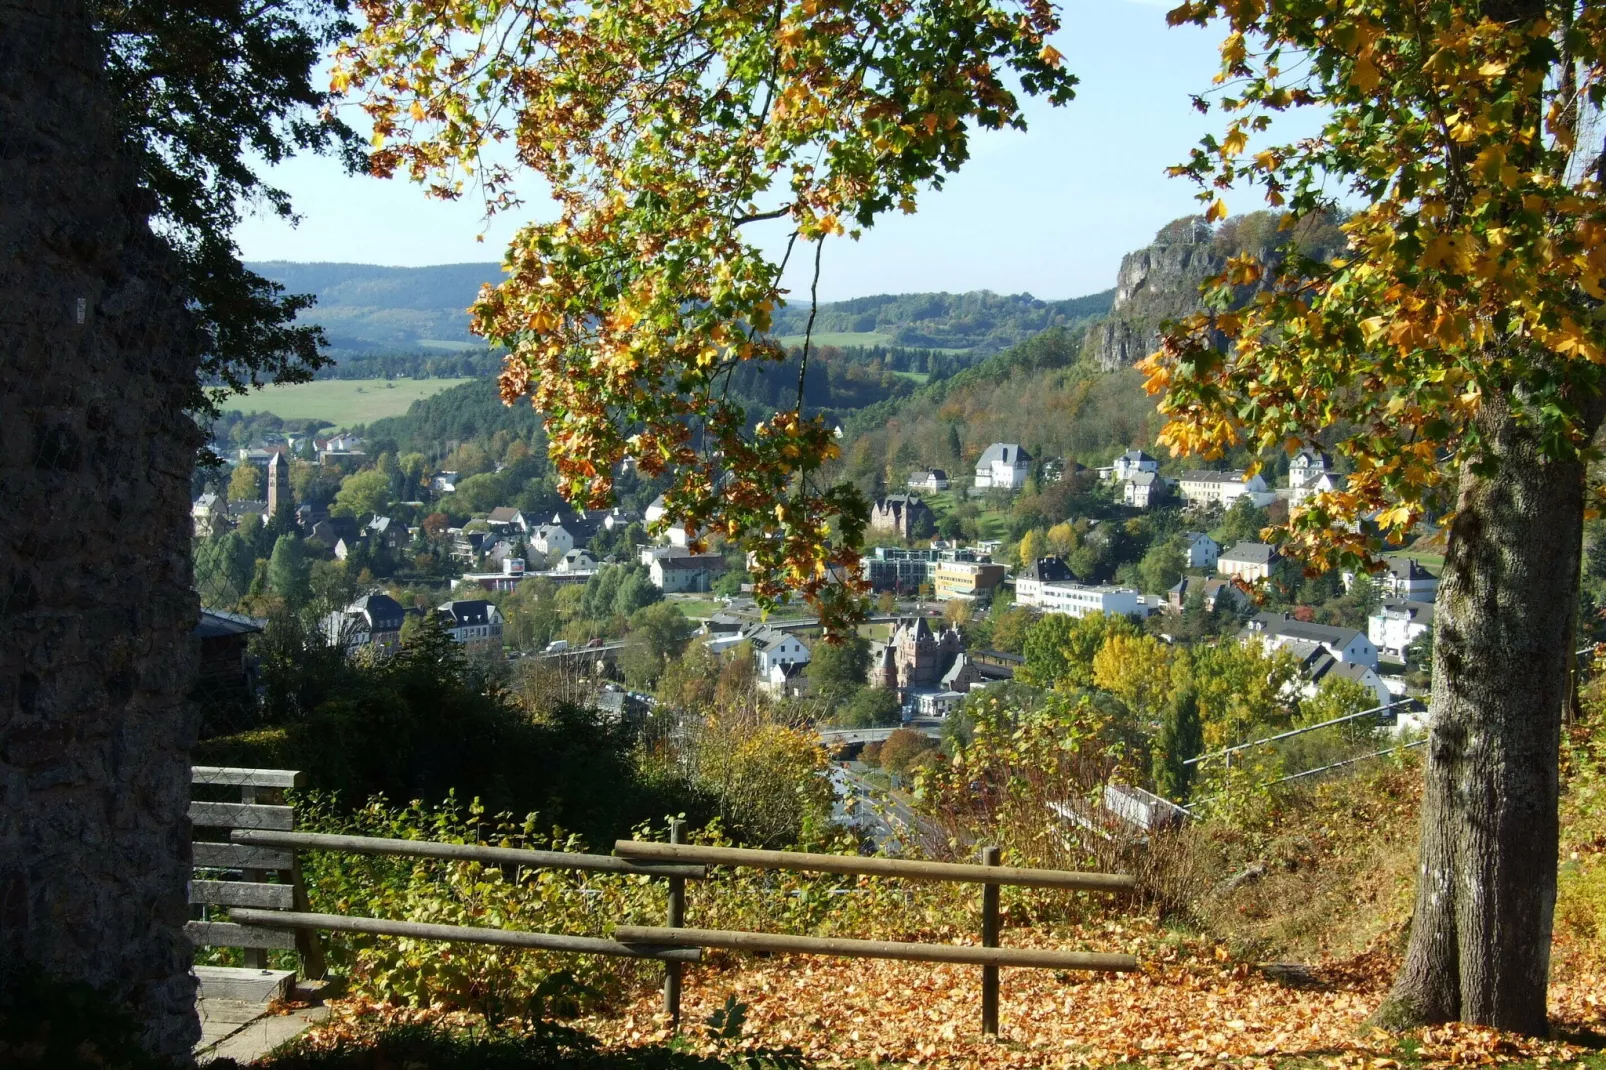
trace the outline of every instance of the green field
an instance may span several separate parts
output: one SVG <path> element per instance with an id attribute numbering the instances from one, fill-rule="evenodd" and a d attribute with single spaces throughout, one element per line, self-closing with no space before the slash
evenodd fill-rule
<path id="1" fill-rule="evenodd" d="M 923 385 L 927 383 L 930 377 L 929 373 L 905 371 L 896 371 L 892 373 L 898 377 L 907 379 L 919 385 Z"/>
<path id="2" fill-rule="evenodd" d="M 815 332 L 812 336 L 812 345 L 846 347 L 859 346 L 892 345 L 894 336 L 877 332 Z M 805 339 L 803 334 L 777 336 L 777 341 L 782 345 L 788 347 L 801 347 Z"/>
<path id="3" fill-rule="evenodd" d="M 308 383 L 266 387 L 246 395 L 233 397 L 224 403 L 224 409 L 243 412 L 269 412 L 283 419 L 317 419 L 329 426 L 344 428 L 404 413 L 412 403 L 470 380 L 453 378 L 411 379 L 320 380 Z"/>

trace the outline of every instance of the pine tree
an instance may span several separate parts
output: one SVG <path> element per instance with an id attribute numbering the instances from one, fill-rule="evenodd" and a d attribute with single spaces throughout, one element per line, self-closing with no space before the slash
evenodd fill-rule
<path id="1" fill-rule="evenodd" d="M 1157 793 L 1174 801 L 1185 802 L 1189 792 L 1194 769 L 1184 763 L 1203 751 L 1202 725 L 1200 720 L 1197 695 L 1191 687 L 1184 687 L 1177 692 L 1165 712 L 1153 755 L 1153 773 Z"/>
<path id="2" fill-rule="evenodd" d="M 298 609 L 307 603 L 311 596 L 310 577 L 310 564 L 306 557 L 305 550 L 299 538 L 287 534 L 278 538 L 274 545 L 268 567 L 268 584 L 270 589 L 284 599 L 287 605 L 293 609 Z"/>

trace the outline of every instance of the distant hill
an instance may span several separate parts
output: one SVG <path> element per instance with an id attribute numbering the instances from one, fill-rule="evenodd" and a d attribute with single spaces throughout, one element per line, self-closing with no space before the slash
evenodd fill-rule
<path id="1" fill-rule="evenodd" d="M 314 294 L 319 301 L 308 317 L 324 326 L 334 349 L 354 353 L 482 348 L 484 343 L 469 333 L 467 309 L 483 283 L 501 280 L 501 268 L 492 262 L 405 268 L 358 264 L 271 261 L 247 265 L 293 292 Z M 857 345 L 952 350 L 973 358 L 995 353 L 1054 326 L 1075 327 L 1110 312 L 1114 290 L 1064 301 L 1041 301 L 1028 294 L 1000 295 L 989 292 L 880 295 L 821 305 L 815 324 L 815 338 L 820 344 L 849 347 Z M 808 306 L 793 302 L 778 312 L 773 331 L 790 345 L 800 343 L 808 318 Z"/>
<path id="2" fill-rule="evenodd" d="M 309 263 L 274 261 L 247 264 L 252 270 L 285 286 L 290 292 L 314 294 L 319 301 L 307 317 L 323 326 L 334 349 L 356 351 L 408 351 L 433 348 L 447 350 L 462 346 L 481 350 L 485 343 L 469 333 L 467 310 L 483 283 L 500 281 L 502 274 L 499 264 L 486 262 L 407 268 L 347 263 Z"/>

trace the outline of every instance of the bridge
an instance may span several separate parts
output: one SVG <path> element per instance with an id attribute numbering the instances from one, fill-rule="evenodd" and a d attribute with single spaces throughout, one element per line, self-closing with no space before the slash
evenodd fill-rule
<path id="1" fill-rule="evenodd" d="M 912 730 L 933 739 L 940 738 L 942 721 L 921 718 L 896 727 L 887 727 L 852 729 L 819 729 L 818 734 L 822 743 L 828 746 L 840 746 L 859 745 L 875 742 L 885 742 L 893 733 L 902 729 Z"/>

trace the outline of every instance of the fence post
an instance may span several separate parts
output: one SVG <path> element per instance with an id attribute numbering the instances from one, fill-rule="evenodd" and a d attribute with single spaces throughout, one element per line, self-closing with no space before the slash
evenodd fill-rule
<path id="1" fill-rule="evenodd" d="M 267 950 L 259 948 L 244 948 L 242 952 L 242 960 L 245 967 L 249 968 L 264 969 L 268 967 Z M 264 870 L 247 868 L 241 871 L 241 880 L 248 882 L 264 882 L 266 875 Z M 240 789 L 241 802 L 245 804 L 253 804 L 257 802 L 257 795 L 255 787 L 250 785 L 243 785 Z"/>
<path id="2" fill-rule="evenodd" d="M 997 1035 L 999 1028 L 998 1020 L 999 1004 L 999 966 L 985 964 L 982 968 L 982 1028 L 985 1035 Z M 998 947 L 1000 932 L 999 884 L 989 883 L 982 886 L 982 916 L 981 943 L 983 947 Z M 1000 847 L 986 846 L 980 850 L 981 865 L 994 866 L 1000 865 Z"/>
<path id="3" fill-rule="evenodd" d="M 668 960 L 665 964 L 666 972 L 663 995 L 665 1013 L 669 1016 L 672 1031 L 677 1032 L 680 1022 L 682 979 L 682 963 Z M 685 898 L 685 877 L 671 876 L 668 880 L 668 888 L 665 926 L 669 928 L 678 928 L 684 926 Z M 674 818 L 670 825 L 670 843 L 677 844 L 681 842 L 685 823 L 681 818 Z"/>

